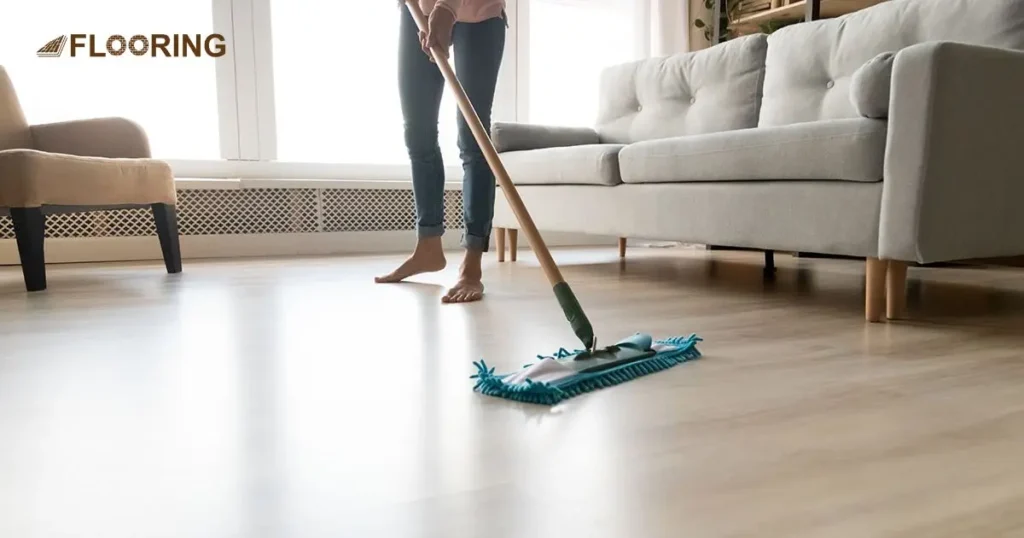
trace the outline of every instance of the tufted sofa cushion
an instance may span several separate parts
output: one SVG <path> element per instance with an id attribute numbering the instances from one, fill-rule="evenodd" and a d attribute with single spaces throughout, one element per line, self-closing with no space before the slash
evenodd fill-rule
<path id="1" fill-rule="evenodd" d="M 639 61 L 607 68 L 602 74 L 597 130 L 603 143 L 628 143 L 659 138 L 708 133 L 755 127 L 757 123 L 767 47 L 767 37 L 761 33 L 736 39 L 701 51 Z"/>
<path id="2" fill-rule="evenodd" d="M 927 41 L 957 41 L 972 44 L 1024 50 L 1024 0 L 888 0 L 876 6 L 839 18 L 789 26 L 769 36 L 759 126 L 773 126 L 829 119 L 850 118 L 860 116 L 851 99 L 851 84 L 854 73 L 871 59 L 884 52 L 894 52 L 911 45 Z"/>

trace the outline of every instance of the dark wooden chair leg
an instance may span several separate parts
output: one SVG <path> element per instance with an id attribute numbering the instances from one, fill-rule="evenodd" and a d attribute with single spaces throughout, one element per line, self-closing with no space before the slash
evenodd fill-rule
<path id="1" fill-rule="evenodd" d="M 13 222 L 20 259 L 27 291 L 31 292 L 45 290 L 47 286 L 46 277 L 44 249 L 45 225 L 45 216 L 39 207 L 33 208 L 10 208 L 10 215 Z"/>
<path id="2" fill-rule="evenodd" d="M 182 266 L 176 212 L 175 206 L 164 204 L 151 204 L 165 265 L 168 273 L 174 274 L 182 272 Z"/>
<path id="3" fill-rule="evenodd" d="M 764 252 L 764 266 L 763 273 L 766 278 L 770 278 L 774 277 L 776 270 L 775 264 L 774 251 L 769 250 Z"/>

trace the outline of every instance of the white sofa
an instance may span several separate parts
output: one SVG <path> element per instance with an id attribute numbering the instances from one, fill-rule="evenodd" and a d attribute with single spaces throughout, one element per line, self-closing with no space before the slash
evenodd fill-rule
<path id="1" fill-rule="evenodd" d="M 1019 164 L 1024 142 L 1024 0 L 892 0 L 840 18 L 793 25 L 771 34 L 741 37 L 701 51 L 610 67 L 602 74 L 600 105 L 594 129 L 495 122 L 491 136 L 539 230 L 672 240 L 736 247 L 863 257 L 867 260 L 866 319 L 897 318 L 903 309 L 907 262 L 926 263 L 1024 254 L 1024 168 Z M 498 233 L 519 226 L 499 190 L 494 223 Z"/>

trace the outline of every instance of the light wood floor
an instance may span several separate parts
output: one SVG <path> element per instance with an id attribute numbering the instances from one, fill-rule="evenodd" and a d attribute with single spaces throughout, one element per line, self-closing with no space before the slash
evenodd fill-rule
<path id="1" fill-rule="evenodd" d="M 910 269 L 910 321 L 875 325 L 863 322 L 863 262 L 778 258 L 780 270 L 774 285 L 761 281 L 759 254 L 631 250 L 623 264 L 612 249 L 554 252 L 605 343 L 641 330 L 659 336 L 699 333 L 704 359 L 546 409 L 487 398 L 471 392 L 471 361 L 484 358 L 500 370 L 515 370 L 539 353 L 577 345 L 537 265 L 525 250 L 515 264 L 486 261 L 487 299 L 473 305 L 441 305 L 439 299 L 455 270 L 407 285 L 375 286 L 370 277 L 391 267 L 399 257 L 187 262 L 183 275 L 167 276 L 160 264 L 50 267 L 49 291 L 26 297 L 17 267 L 0 272 L 0 536 L 13 538 L 455 537 L 983 537 L 1024 536 L 1024 270 Z"/>

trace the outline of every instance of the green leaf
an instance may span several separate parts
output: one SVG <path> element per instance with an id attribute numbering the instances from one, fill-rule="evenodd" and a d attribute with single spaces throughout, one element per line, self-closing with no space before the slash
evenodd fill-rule
<path id="1" fill-rule="evenodd" d="M 696 19 L 694 23 L 697 28 L 704 28 L 706 25 L 703 20 L 699 19 Z"/>

